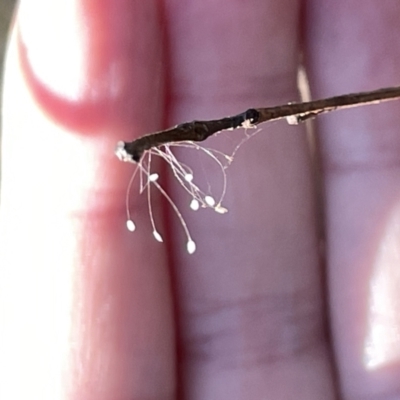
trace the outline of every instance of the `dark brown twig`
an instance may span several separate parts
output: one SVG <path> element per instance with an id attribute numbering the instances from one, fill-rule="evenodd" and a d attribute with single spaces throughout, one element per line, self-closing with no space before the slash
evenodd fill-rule
<path id="1" fill-rule="evenodd" d="M 253 109 L 249 109 L 241 114 L 216 120 L 202 121 L 194 121 L 180 124 L 174 127 L 161 131 L 145 135 L 131 142 L 119 142 L 116 150 L 116 154 L 122 161 L 139 162 L 144 152 L 153 148 L 175 142 L 192 141 L 202 141 L 215 134 L 223 130 L 255 126 L 264 122 L 277 120 L 286 118 L 290 124 L 295 124 L 324 113 L 336 110 L 374 103 L 378 103 L 399 98 L 400 98 L 400 87 L 391 87 L 368 92 L 362 92 L 332 97 L 314 101 L 299 103 L 291 103 L 273 107 Z"/>

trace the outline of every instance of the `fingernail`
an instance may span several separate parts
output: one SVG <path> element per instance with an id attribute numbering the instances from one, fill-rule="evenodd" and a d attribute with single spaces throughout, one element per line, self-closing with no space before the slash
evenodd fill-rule
<path id="1" fill-rule="evenodd" d="M 367 333 L 364 345 L 364 364 L 369 369 L 376 369 L 400 361 L 400 207 L 398 207 L 390 216 L 383 232 L 382 238 L 380 242 L 373 268 L 370 282 L 367 327 Z"/>
<path id="2" fill-rule="evenodd" d="M 85 78 L 87 71 L 85 60 L 88 48 L 87 37 L 87 30 L 82 10 L 82 1 L 76 0 L 61 1 L 47 0 L 22 0 L 19 7 L 18 16 L 18 26 L 23 45 L 25 46 L 29 63 L 36 77 L 54 92 L 70 100 L 78 100 L 84 92 Z"/>

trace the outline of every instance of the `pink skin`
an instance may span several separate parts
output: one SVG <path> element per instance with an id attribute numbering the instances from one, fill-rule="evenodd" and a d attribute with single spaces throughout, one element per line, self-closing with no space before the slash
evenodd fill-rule
<path id="1" fill-rule="evenodd" d="M 313 97 L 320 97 L 398 84 L 400 75 L 400 8 L 395 0 L 378 4 L 373 0 L 310 0 L 303 11 L 298 0 L 204 1 L 71 0 L 73 13 L 56 11 L 68 2 L 36 0 L 35 20 L 25 0 L 17 14 L 8 51 L 4 100 L 0 283 L 1 327 L 0 361 L 4 398 L 63 399 L 86 400 L 133 399 L 326 399 L 392 399 L 400 397 L 400 338 L 391 332 L 400 332 L 399 279 L 391 265 L 398 265 L 397 246 L 399 217 L 400 103 L 358 108 L 318 119 L 319 147 L 323 175 L 325 225 L 319 222 L 317 184 L 303 126 L 295 127 L 282 123 L 263 125 L 263 132 L 242 147 L 230 169 L 225 205 L 230 212 L 222 216 L 207 210 L 186 213 L 189 201 L 174 181 L 167 190 L 176 196 L 199 250 L 192 256 L 186 254 L 182 230 L 170 209 L 155 207 L 155 217 L 169 245 L 158 244 L 151 235 L 145 198 L 133 193 L 131 207 L 138 231 L 133 234 L 125 229 L 125 192 L 133 166 L 119 162 L 112 152 L 118 140 L 127 140 L 170 124 L 240 112 L 249 107 L 272 105 L 298 99 L 296 76 L 299 50 L 303 45 Z M 388 316 L 379 306 L 382 295 L 395 310 L 395 317 Z M 179 159 L 190 161 L 195 173 L 203 167 L 183 149 Z M 77 70 L 73 54 L 83 57 L 83 67 Z M 218 185 L 219 177 L 209 173 L 210 184 Z M 68 26 L 57 31 L 66 17 Z M 378 326 L 384 335 L 373 336 Z M 34 35 L 41 27 L 44 37 Z M 230 141 L 222 135 L 216 141 Z"/>

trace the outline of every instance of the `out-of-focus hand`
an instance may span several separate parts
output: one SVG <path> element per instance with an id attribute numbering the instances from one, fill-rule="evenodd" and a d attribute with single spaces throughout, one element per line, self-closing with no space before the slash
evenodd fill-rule
<path id="1" fill-rule="evenodd" d="M 323 214 L 317 204 L 318 183 L 304 126 L 294 127 L 281 123 L 263 125 L 263 131 L 241 148 L 230 169 L 226 202 L 229 213 L 221 216 L 207 210 L 186 213 L 188 200 L 174 181 L 167 190 L 176 200 L 197 243 L 197 252 L 190 257 L 186 252 L 180 225 L 169 208 L 157 207 L 157 195 L 153 200 L 155 218 L 168 244 L 158 244 L 151 235 L 146 198 L 133 193 L 131 207 L 138 230 L 133 234 L 126 230 L 125 194 L 133 166 L 119 162 L 112 152 L 118 140 L 128 140 L 161 127 L 193 119 L 221 117 L 253 107 L 273 105 L 299 99 L 296 80 L 301 51 L 314 98 L 399 84 L 400 72 L 399 7 L 396 1 L 381 3 L 371 0 L 308 1 L 306 10 L 296 0 L 206 1 L 107 0 L 101 1 L 22 0 L 12 31 L 5 72 L 1 216 L 0 313 L 0 397 L 6 399 L 82 399 L 86 400 L 153 399 L 223 400 L 246 399 L 336 399 L 339 393 L 345 399 L 394 399 L 400 396 L 400 339 L 399 206 L 400 115 L 398 102 L 356 109 L 318 118 L 318 153 L 322 169 Z M 182 151 L 179 156 L 196 171 L 202 171 L 201 161 Z M 218 176 L 207 175 L 211 185 L 218 184 Z M 216 140 L 229 142 L 235 131 Z"/>

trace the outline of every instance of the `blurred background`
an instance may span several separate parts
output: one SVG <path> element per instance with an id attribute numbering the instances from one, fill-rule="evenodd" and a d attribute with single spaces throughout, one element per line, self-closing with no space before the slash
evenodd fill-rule
<path id="1" fill-rule="evenodd" d="M 3 63 L 5 50 L 7 39 L 7 35 L 8 29 L 12 15 L 13 10 L 16 2 L 15 0 L 0 0 L 0 61 L 2 70 L 3 72 Z"/>
<path id="2" fill-rule="evenodd" d="M 4 60 L 5 52 L 7 41 L 7 37 L 10 21 L 12 17 L 14 6 L 16 2 L 15 0 L 0 0 L 0 63 L 1 71 L 3 71 L 3 64 Z M 3 72 L 1 74 L 1 80 L 3 77 Z"/>
<path id="3" fill-rule="evenodd" d="M 0 0 L 0 72 L 1 70 L 0 79 L 0 84 L 2 89 L 3 75 L 3 66 L 4 60 L 7 41 L 9 25 L 11 20 L 16 0 Z M 0 110 L 2 110 L 2 106 L 1 101 L 2 97 L 0 94 Z M 0 111 L 0 128 L 2 125 L 1 121 L 2 115 Z M 0 129 L 0 140 L 1 138 L 1 127 Z M 1 148 L 1 141 L 0 143 L 0 150 Z M 1 168 L 0 171 L 1 174 Z"/>

